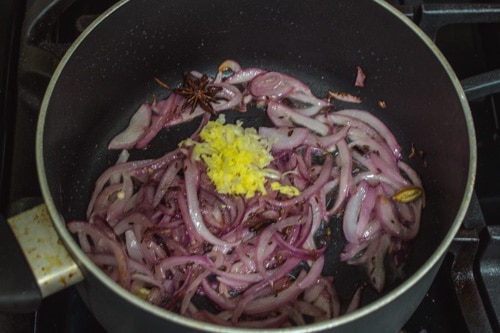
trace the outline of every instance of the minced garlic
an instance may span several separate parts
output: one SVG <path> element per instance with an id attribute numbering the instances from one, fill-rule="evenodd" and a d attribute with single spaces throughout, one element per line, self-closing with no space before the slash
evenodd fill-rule
<path id="1" fill-rule="evenodd" d="M 261 137 L 254 128 L 243 128 L 241 120 L 235 124 L 225 124 L 225 116 L 221 114 L 217 120 L 208 122 L 200 133 L 201 142 L 195 142 L 189 139 L 182 144 L 194 145 L 193 156 L 194 160 L 203 160 L 207 166 L 207 174 L 214 184 L 217 191 L 222 194 L 243 195 L 248 198 L 252 197 L 258 192 L 266 194 L 265 184 L 268 178 L 278 179 L 281 175 L 275 170 L 267 168 L 274 158 L 270 152 L 272 144 L 266 139 Z M 275 180 L 271 185 L 271 189 L 289 196 L 296 196 L 300 192 L 293 186 L 283 185 Z"/>

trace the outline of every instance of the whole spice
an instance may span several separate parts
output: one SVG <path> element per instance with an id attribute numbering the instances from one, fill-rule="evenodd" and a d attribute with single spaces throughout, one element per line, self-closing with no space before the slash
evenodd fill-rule
<path id="1" fill-rule="evenodd" d="M 418 199 L 422 196 L 422 190 L 420 187 L 414 186 L 408 186 L 410 187 L 405 187 L 400 189 L 392 196 L 392 200 L 403 203 L 409 203 L 414 201 Z"/>
<path id="2" fill-rule="evenodd" d="M 185 72 L 183 73 L 184 79 L 184 85 L 178 88 L 174 89 L 174 93 L 187 98 L 182 107 L 182 108 L 191 107 L 191 113 L 193 113 L 198 104 L 202 109 L 211 114 L 216 114 L 211 104 L 217 102 L 218 98 L 216 96 L 222 89 L 221 87 L 211 86 L 207 75 L 203 75 L 198 79 L 193 78 L 189 73 Z"/>

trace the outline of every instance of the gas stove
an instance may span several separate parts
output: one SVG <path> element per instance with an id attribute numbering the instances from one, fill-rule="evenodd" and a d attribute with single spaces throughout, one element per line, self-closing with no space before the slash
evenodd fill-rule
<path id="1" fill-rule="evenodd" d="M 474 196 L 462 228 L 457 235 L 432 286 L 417 310 L 401 332 L 496 332 L 500 330 L 500 255 L 500 185 L 500 121 L 500 1 L 451 1 L 387 0 L 419 25 L 436 43 L 449 62 L 466 89 L 474 120 L 477 138 L 478 158 L 477 178 Z M 40 201 L 41 196 L 36 173 L 34 148 L 36 123 L 43 95 L 54 69 L 68 47 L 90 22 L 116 1 L 109 0 L 28 0 L 24 1 L 6 0 L 0 4 L 0 95 L 0 211 L 13 214 Z M 41 307 L 35 313 L 21 314 L 0 314 L 0 332 L 104 332 L 82 301 L 74 288 L 69 288 L 43 300 Z M 479 85 L 467 78 L 488 72 L 490 80 Z"/>

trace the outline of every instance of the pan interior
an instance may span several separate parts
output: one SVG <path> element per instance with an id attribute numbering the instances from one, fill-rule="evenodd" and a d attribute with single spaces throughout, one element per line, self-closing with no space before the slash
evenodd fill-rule
<path id="1" fill-rule="evenodd" d="M 157 77 L 174 87 L 181 83 L 183 70 L 193 70 L 214 75 L 219 64 L 226 59 L 234 59 L 244 67 L 257 67 L 284 72 L 302 80 L 319 96 L 325 96 L 328 89 L 348 92 L 362 97 L 363 103 L 354 107 L 370 111 L 383 120 L 395 134 L 407 157 L 412 143 L 426 154 L 424 159 L 414 159 L 408 162 L 421 174 L 427 196 L 427 204 L 422 217 L 421 230 L 413 246 L 405 271 L 408 276 L 421 267 L 437 248 L 454 222 L 467 187 L 470 157 L 468 132 L 463 109 L 449 74 L 431 50 L 410 28 L 373 1 L 282 1 L 242 2 L 236 7 L 232 1 L 201 2 L 192 0 L 182 1 L 131 1 L 119 8 L 88 33 L 66 62 L 57 79 L 47 105 L 43 142 L 44 164 L 52 200 L 66 220 L 83 219 L 94 181 L 103 170 L 115 162 L 119 152 L 106 150 L 109 140 L 126 126 L 130 117 L 142 102 L 167 96 L 169 92 L 157 85 L 153 78 Z M 197 120 L 161 132 L 149 149 L 133 153 L 132 158 L 159 157 L 196 129 Z M 331 269 L 349 295 L 357 282 L 350 278 L 353 267 L 338 265 Z M 367 73 L 366 88 L 355 88 L 353 84 L 357 65 Z M 244 114 L 246 124 L 259 125 L 263 120 L 262 115 Z M 388 105 L 382 110 L 377 103 L 382 100 Z M 354 106 L 338 104 L 337 108 Z"/>

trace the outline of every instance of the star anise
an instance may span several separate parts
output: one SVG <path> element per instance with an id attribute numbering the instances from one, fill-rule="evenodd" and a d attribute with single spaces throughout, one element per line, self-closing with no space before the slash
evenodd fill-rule
<path id="1" fill-rule="evenodd" d="M 213 114 L 215 114 L 212 104 L 218 101 L 217 95 L 222 89 L 222 87 L 212 86 L 207 76 L 205 75 L 198 79 L 193 78 L 189 73 L 185 72 L 183 73 L 184 79 L 184 85 L 178 88 L 174 89 L 175 93 L 186 98 L 186 100 L 181 107 L 184 109 L 190 106 L 191 110 L 192 114 L 198 104 L 206 112 Z"/>

